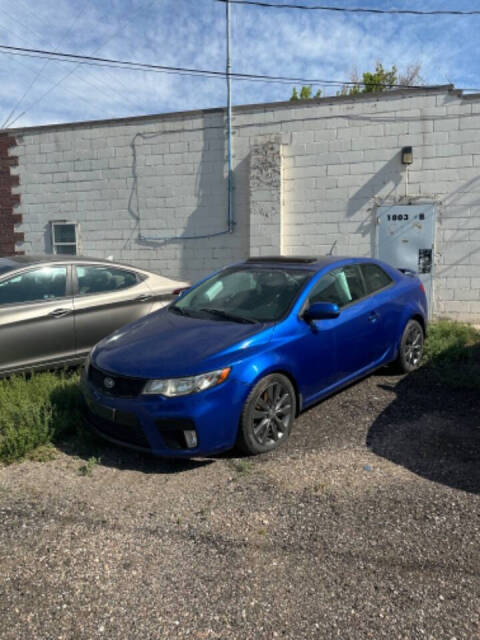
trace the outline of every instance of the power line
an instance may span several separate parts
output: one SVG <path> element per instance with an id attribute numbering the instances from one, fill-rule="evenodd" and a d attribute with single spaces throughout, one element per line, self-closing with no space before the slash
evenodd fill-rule
<path id="1" fill-rule="evenodd" d="M 173 66 L 160 65 L 123 60 L 51 51 L 10 46 L 0 44 L 0 52 L 29 57 L 46 58 L 59 62 L 75 63 L 77 66 L 82 64 L 128 70 L 167 73 L 225 79 L 227 75 L 225 71 L 206 69 L 201 69 Z M 424 85 L 397 84 L 324 79 L 281 76 L 273 76 L 261 74 L 252 74 L 236 72 L 229 72 L 232 78 L 239 80 L 312 85 L 339 86 L 355 86 L 362 85 L 372 87 L 404 88 L 424 90 Z"/>
<path id="2" fill-rule="evenodd" d="M 268 8 L 305 10 L 353 13 L 384 14 L 391 15 L 415 15 L 424 16 L 447 15 L 463 16 L 480 15 L 480 10 L 460 11 L 462 10 L 433 10 L 429 11 L 404 9 L 388 9 L 362 8 L 356 7 L 352 8 L 320 5 L 277 4 L 269 2 L 264 2 L 260 0 L 230 0 L 230 4 L 247 5 Z M 215 1 L 225 3 L 227 0 L 217 0 Z"/>
<path id="3" fill-rule="evenodd" d="M 139 14 L 148 9 L 153 4 L 155 0 L 151 0 L 143 6 L 137 9 L 134 13 L 127 12 L 122 16 L 127 16 L 123 23 L 94 50 L 93 53 L 97 52 L 115 37 Z M 52 92 L 56 88 L 72 75 L 81 64 L 77 64 L 74 68 L 56 82 L 38 98 L 33 102 L 13 120 L 8 123 L 10 127 L 21 117 L 24 115 L 35 105 L 35 106 Z"/>
<path id="4" fill-rule="evenodd" d="M 39 79 L 51 61 L 47 58 L 45 62 L 25 90 L 22 96 L 20 97 L 12 108 L 9 114 L 3 123 L 1 128 L 8 126 L 8 122 L 12 119 L 17 109 L 26 97 L 30 91 Z M 62 43 L 64 42 L 73 30 L 75 25 L 79 19 L 86 11 L 86 6 L 80 10 L 80 11 L 75 17 L 70 26 L 67 32 L 61 42 Z"/>

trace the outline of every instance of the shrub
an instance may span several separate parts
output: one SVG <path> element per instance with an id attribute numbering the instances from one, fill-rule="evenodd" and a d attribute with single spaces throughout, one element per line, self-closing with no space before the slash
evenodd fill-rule
<path id="1" fill-rule="evenodd" d="M 45 444 L 75 428 L 79 421 L 79 401 L 78 374 L 57 373 L 47 372 L 29 376 L 13 376 L 7 379 L 0 380 L 0 461 L 9 462 L 21 458 L 37 447 Z"/>

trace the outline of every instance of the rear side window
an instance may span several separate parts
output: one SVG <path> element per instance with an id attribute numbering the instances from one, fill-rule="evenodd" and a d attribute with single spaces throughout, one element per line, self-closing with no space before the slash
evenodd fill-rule
<path id="1" fill-rule="evenodd" d="M 76 270 L 78 285 L 78 295 L 85 295 L 117 291 L 129 288 L 137 284 L 138 282 L 136 274 L 130 271 L 114 267 L 92 266 L 77 266 Z"/>
<path id="2" fill-rule="evenodd" d="M 313 289 L 308 302 L 312 304 L 319 302 L 330 302 L 336 304 L 341 308 L 360 299 L 366 295 L 358 265 L 349 265 L 333 270 L 322 277 Z"/>
<path id="3" fill-rule="evenodd" d="M 360 265 L 361 267 L 367 290 L 367 294 L 370 294 L 380 290 L 392 283 L 392 278 L 379 266 L 375 264 L 368 263 Z"/>
<path id="4" fill-rule="evenodd" d="M 61 267 L 44 267 L 13 276 L 0 284 L 0 305 L 7 304 L 21 303 L 50 300 L 66 296 L 66 267 Z"/>

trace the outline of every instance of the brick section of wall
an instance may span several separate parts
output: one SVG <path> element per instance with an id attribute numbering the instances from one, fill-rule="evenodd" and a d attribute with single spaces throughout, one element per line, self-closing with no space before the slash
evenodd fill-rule
<path id="1" fill-rule="evenodd" d="M 274 137 L 270 139 L 259 139 L 253 147 L 250 156 L 249 186 L 250 198 L 250 255 L 254 256 L 271 255 L 282 255 L 282 212 L 281 208 L 282 196 L 282 165 L 280 137 Z"/>
<path id="2" fill-rule="evenodd" d="M 15 231 L 15 225 L 22 223 L 22 215 L 19 213 L 15 213 L 15 207 L 20 204 L 20 194 L 13 194 L 13 188 L 19 186 L 19 175 L 11 175 L 11 167 L 17 166 L 18 162 L 18 158 L 10 153 L 10 149 L 17 146 L 16 137 L 4 134 L 0 134 L 0 255 L 9 255 L 22 252 L 16 252 L 16 243 L 24 240 L 24 234 Z"/>

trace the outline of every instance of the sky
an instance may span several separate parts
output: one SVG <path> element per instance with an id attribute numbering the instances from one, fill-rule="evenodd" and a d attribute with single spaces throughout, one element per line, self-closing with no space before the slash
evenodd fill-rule
<path id="1" fill-rule="evenodd" d="M 232 72 L 349 81 L 354 67 L 360 72 L 374 69 L 378 60 L 388 69 L 394 64 L 402 71 L 409 65 L 421 63 L 421 74 L 426 84 L 452 84 L 461 89 L 480 89 L 480 16 L 421 16 L 373 15 L 276 9 L 231 5 Z M 182 67 L 225 70 L 225 4 L 214 0 L 44 0 L 0 0 L 0 44 Z M 0 127 L 15 127 L 131 116 L 224 106 L 226 101 L 225 80 L 105 68 L 16 56 L 2 52 L 0 56 Z M 288 3 L 350 7 L 472 10 L 480 8 L 476 0 L 395 0 L 272 0 L 279 5 Z M 290 98 L 293 85 L 235 80 L 233 84 L 233 104 L 279 101 Z M 321 88 L 324 95 L 334 95 L 337 88 L 314 85 L 314 90 Z"/>

